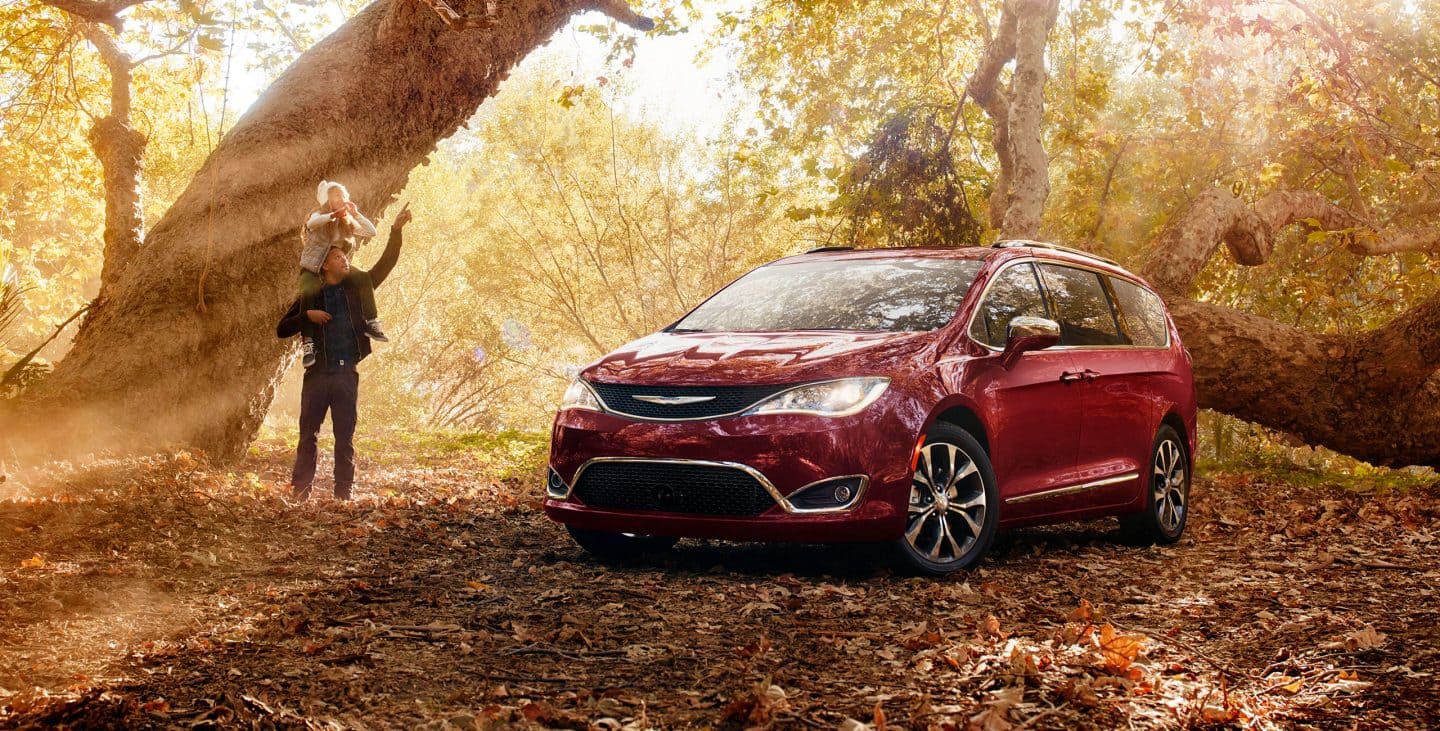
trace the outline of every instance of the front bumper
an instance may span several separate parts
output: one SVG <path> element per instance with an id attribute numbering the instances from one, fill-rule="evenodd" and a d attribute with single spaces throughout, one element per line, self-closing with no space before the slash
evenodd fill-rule
<path id="1" fill-rule="evenodd" d="M 620 510 L 590 506 L 572 492 L 562 499 L 548 494 L 542 505 L 547 515 L 560 523 L 593 530 L 687 537 L 766 541 L 839 542 L 888 540 L 901 535 L 910 482 L 910 462 L 915 436 L 885 403 L 888 395 L 861 413 L 841 418 L 782 414 L 677 422 L 638 421 L 606 413 L 574 410 L 559 413 L 552 434 L 551 467 L 569 490 L 586 466 L 607 461 L 648 461 L 730 466 L 754 476 L 774 498 L 774 505 L 754 516 L 703 515 L 655 510 Z M 786 500 L 814 483 L 842 476 L 864 476 L 863 488 L 847 508 L 837 512 L 808 511 Z"/>

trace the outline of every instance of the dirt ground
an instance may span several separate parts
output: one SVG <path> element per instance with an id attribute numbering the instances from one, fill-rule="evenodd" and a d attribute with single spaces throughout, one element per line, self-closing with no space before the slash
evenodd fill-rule
<path id="1" fill-rule="evenodd" d="M 1171 548 L 1127 546 L 1109 521 L 1008 533 L 978 571 L 946 581 L 897 575 L 875 547 L 767 546 L 685 541 L 670 555 L 636 565 L 608 566 L 592 561 L 538 513 L 539 476 L 494 482 L 481 458 L 469 451 L 361 461 L 361 499 L 347 505 L 320 498 L 296 507 L 281 499 L 290 451 L 272 442 L 238 467 L 217 471 L 185 455 L 68 467 L 10 478 L 11 501 L 0 502 L 0 727 L 151 728 L 974 728 L 982 730 L 1100 728 L 1440 728 L 1440 488 L 1368 489 L 1222 473 L 1200 475 L 1188 537 Z"/>

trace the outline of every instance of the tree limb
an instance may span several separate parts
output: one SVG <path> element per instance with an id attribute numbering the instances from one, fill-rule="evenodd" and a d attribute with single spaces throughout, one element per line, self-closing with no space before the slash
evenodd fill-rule
<path id="1" fill-rule="evenodd" d="M 985 110 L 992 123 L 992 142 L 1000 167 L 990 198 L 990 221 L 1003 238 L 1034 238 L 1038 233 L 1040 216 L 1049 191 L 1047 163 L 1042 141 L 1043 97 L 1045 81 L 1044 54 L 1049 32 L 1059 11 L 1056 0 L 1008 0 L 1003 4 L 999 26 L 967 84 L 966 94 Z M 1013 60 L 1016 64 L 1008 95 L 1000 83 L 1000 73 Z"/>
<path id="2" fill-rule="evenodd" d="M 1158 289 L 1170 295 L 1184 295 L 1221 243 L 1225 244 L 1238 264 L 1253 266 L 1266 262 L 1272 250 L 1274 236 L 1290 225 L 1303 224 L 1317 230 L 1347 231 L 1347 250 L 1361 256 L 1375 256 L 1409 251 L 1440 252 L 1440 227 L 1393 228 L 1377 231 L 1364 219 L 1314 192 L 1285 190 L 1268 193 L 1249 206 L 1224 189 L 1213 188 L 1196 197 L 1187 209 L 1161 232 L 1141 269 L 1142 274 Z"/>
<path id="3" fill-rule="evenodd" d="M 625 0 L 589 0 L 581 7 L 598 11 L 623 24 L 644 32 L 652 31 L 655 27 L 655 20 L 636 13 Z"/>
<path id="4" fill-rule="evenodd" d="M 79 18 L 92 22 L 110 25 L 117 33 L 123 31 L 123 21 L 118 14 L 129 7 L 141 4 L 147 0 L 41 0 L 44 4 L 57 8 Z"/>

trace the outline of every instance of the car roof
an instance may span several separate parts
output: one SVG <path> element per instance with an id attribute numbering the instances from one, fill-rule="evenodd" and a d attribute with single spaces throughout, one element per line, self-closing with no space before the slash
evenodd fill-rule
<path id="1" fill-rule="evenodd" d="M 932 258 L 994 261 L 997 266 L 1016 259 L 1031 258 L 1083 265 L 1128 278 L 1149 286 L 1143 279 L 1112 260 L 1078 250 L 1047 243 L 1027 240 L 1006 240 L 987 246 L 935 247 L 909 247 L 858 249 L 835 247 L 825 247 L 781 259 L 774 263 L 793 263 L 818 260 L 862 260 L 896 258 Z"/>
<path id="2" fill-rule="evenodd" d="M 968 246 L 966 247 L 903 247 L 862 249 L 835 247 L 825 247 L 780 259 L 774 263 L 784 262 L 789 263 L 801 261 L 822 260 L 858 260 L 904 258 L 967 259 L 984 259 L 995 252 L 988 247 Z"/>

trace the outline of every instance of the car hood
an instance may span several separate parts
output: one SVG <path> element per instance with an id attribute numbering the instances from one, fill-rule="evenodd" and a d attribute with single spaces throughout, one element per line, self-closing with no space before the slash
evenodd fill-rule
<path id="1" fill-rule="evenodd" d="M 883 332 L 795 331 L 760 333 L 657 333 L 624 345 L 584 370 L 581 377 L 599 382 L 683 385 L 779 384 L 848 376 L 887 375 L 900 359 L 911 359 L 934 340 L 934 332 Z"/>

